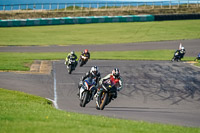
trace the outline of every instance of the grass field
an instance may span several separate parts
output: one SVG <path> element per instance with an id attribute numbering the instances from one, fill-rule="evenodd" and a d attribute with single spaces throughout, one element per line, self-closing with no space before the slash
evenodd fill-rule
<path id="1" fill-rule="evenodd" d="M 65 60 L 67 53 L 22 53 L 7 53 L 1 52 L 0 55 L 0 70 L 17 70 L 26 71 L 30 69 L 29 67 L 34 60 Z M 103 52 L 91 52 L 91 59 L 108 59 L 115 60 L 113 59 L 124 60 L 168 60 L 170 61 L 173 55 L 174 51 L 172 50 L 148 50 L 144 51 L 127 51 Z M 182 60 L 194 61 L 194 57 L 186 57 Z M 80 56 L 78 55 L 77 55 L 78 57 Z M 76 52 L 79 53 L 81 52 Z M 120 56 L 119 54 L 120 52 Z"/>
<path id="2" fill-rule="evenodd" d="M 83 44 L 85 45 L 90 44 L 102 44 L 125 43 L 137 42 L 158 41 L 170 40 L 189 39 L 195 39 L 200 38 L 200 20 L 182 20 L 178 21 L 173 21 L 141 22 L 119 23 L 105 23 L 95 24 L 69 25 L 47 26 L 20 27 L 4 28 L 0 28 L 0 46 L 7 45 L 64 45 Z"/>
<path id="3" fill-rule="evenodd" d="M 141 121 L 136 121 L 117 119 L 100 116 L 94 116 L 68 112 L 57 110 L 53 108 L 51 102 L 43 98 L 36 96 L 29 95 L 21 92 L 5 90 L 0 88 L 0 109 L 1 107 L 0 116 L 0 133 L 12 133 L 10 132 L 18 133 L 86 133 L 90 132 L 99 133 L 105 132 L 114 133 L 123 133 L 121 132 L 128 133 L 200 133 L 200 128 L 192 128 L 179 126 L 159 124 L 155 124 Z"/>

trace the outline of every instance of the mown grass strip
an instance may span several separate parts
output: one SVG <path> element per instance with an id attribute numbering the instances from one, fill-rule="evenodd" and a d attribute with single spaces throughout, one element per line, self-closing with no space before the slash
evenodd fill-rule
<path id="1" fill-rule="evenodd" d="M 26 71 L 30 69 L 30 66 L 34 60 L 58 60 L 65 59 L 67 55 L 66 53 L 14 53 L 10 52 L 6 53 L 7 52 L 3 53 L 4 52 L 0 53 L 0 70 L 17 70 Z"/>
<path id="2" fill-rule="evenodd" d="M 105 52 L 92 52 L 93 57 L 91 58 L 94 59 L 99 59 L 116 60 L 169 60 L 169 62 L 172 58 L 174 53 L 174 50 L 142 50 L 138 51 L 119 51 L 109 52 L 111 51 Z M 194 60 L 194 57 L 187 57 L 183 58 L 183 61 L 190 60 Z"/>
<path id="3" fill-rule="evenodd" d="M 67 45 L 82 44 L 86 45 L 89 44 L 104 44 L 127 43 L 137 42 L 160 41 L 169 40 L 192 39 L 196 39 L 200 38 L 200 20 L 180 20 L 178 21 L 142 22 L 118 23 L 107 23 L 74 25 L 45 26 L 23 27 L 0 28 L 0 46 L 3 45 Z"/>
<path id="4" fill-rule="evenodd" d="M 0 109 L 1 107 L 0 116 L 0 133 L 8 133 L 12 132 L 19 133 L 30 133 L 34 132 L 43 133 L 56 133 L 54 132 L 61 133 L 86 133 L 90 132 L 99 133 L 105 132 L 114 133 L 120 133 L 124 132 L 129 133 L 173 133 L 196 133 L 200 132 L 200 128 L 192 128 L 172 125 L 156 124 L 140 121 L 135 121 L 119 119 L 109 118 L 110 117 L 96 116 L 74 113 L 57 110 L 52 107 L 52 103 L 45 99 L 40 97 L 26 94 L 22 92 L 13 91 L 7 90 L 0 88 Z"/>
<path id="5" fill-rule="evenodd" d="M 31 63 L 35 60 L 62 60 L 64 61 L 67 55 L 67 53 L 60 53 L 62 52 L 56 53 L 15 53 L 11 52 L 5 53 L 7 52 L 1 52 L 0 55 L 0 70 L 15 70 L 26 71 L 30 69 L 30 67 Z M 174 51 L 172 50 L 145 50 L 143 51 L 124 51 L 104 52 L 91 52 L 91 59 L 118 60 L 168 60 L 170 61 L 173 56 Z M 184 61 L 188 60 L 189 61 L 193 61 L 195 57 L 189 57 L 185 56 L 183 60 Z M 79 58 L 80 52 L 75 52 L 79 54 L 77 55 Z"/>

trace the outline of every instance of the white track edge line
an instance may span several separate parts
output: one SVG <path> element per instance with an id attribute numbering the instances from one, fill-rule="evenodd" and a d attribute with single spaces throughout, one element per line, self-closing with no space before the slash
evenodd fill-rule
<path id="1" fill-rule="evenodd" d="M 56 71 L 54 61 L 53 64 L 53 71 L 54 85 L 54 105 L 56 109 L 59 109 L 57 102 L 57 94 L 56 81 Z"/>

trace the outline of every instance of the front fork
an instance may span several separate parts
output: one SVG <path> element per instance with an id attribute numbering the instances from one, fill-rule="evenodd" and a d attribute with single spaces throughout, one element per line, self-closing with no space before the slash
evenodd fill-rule
<path id="1" fill-rule="evenodd" d="M 79 99 L 82 100 L 82 94 L 84 91 L 83 87 L 81 87 L 79 91 Z"/>
<path id="2" fill-rule="evenodd" d="M 79 99 L 82 100 L 82 94 L 85 90 L 85 88 L 84 90 L 82 86 L 79 91 Z M 94 91 L 90 92 L 90 96 L 91 96 L 90 99 L 91 101 L 96 93 L 96 90 L 92 90 Z M 92 93 L 93 94 L 91 94 L 91 93 Z"/>

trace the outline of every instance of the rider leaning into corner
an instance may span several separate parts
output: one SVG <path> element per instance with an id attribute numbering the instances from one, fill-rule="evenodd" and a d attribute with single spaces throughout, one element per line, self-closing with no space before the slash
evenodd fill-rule
<path id="1" fill-rule="evenodd" d="M 175 50 L 177 51 L 174 53 L 178 53 L 179 58 L 182 59 L 184 56 L 186 52 L 184 47 L 179 48 L 181 49 Z"/>
<path id="2" fill-rule="evenodd" d="M 112 84 L 114 84 L 115 88 L 116 86 L 116 90 L 117 90 L 115 94 L 114 98 L 117 98 L 117 91 L 118 91 L 120 91 L 123 87 L 123 81 L 120 75 L 120 70 L 118 68 L 114 68 L 116 69 L 113 69 L 111 74 L 109 74 L 100 80 L 99 85 L 99 89 L 98 87 L 96 95 L 97 99 L 98 99 L 98 98 L 101 93 L 103 89 L 102 88 L 102 83 L 107 80 L 109 79 Z"/>
<path id="3" fill-rule="evenodd" d="M 95 83 L 96 89 L 98 87 L 100 79 L 101 79 L 101 75 L 99 71 L 99 68 L 97 66 L 93 66 L 90 70 L 90 71 L 85 74 L 85 77 L 84 75 L 79 83 L 78 87 L 78 91 L 77 95 L 79 96 L 79 92 L 84 80 L 87 78 L 95 79 L 96 85 Z"/>
<path id="4" fill-rule="evenodd" d="M 90 54 L 88 50 L 89 49 L 85 49 L 81 54 L 80 56 L 88 57 L 89 60 L 90 58 Z"/>
<path id="5" fill-rule="evenodd" d="M 74 51 L 71 51 L 67 56 L 65 60 L 65 64 L 67 65 L 68 64 L 68 60 L 71 58 L 75 58 L 76 61 L 75 64 L 76 62 L 75 66 L 77 66 L 77 60 L 78 62 L 77 56 Z"/>

